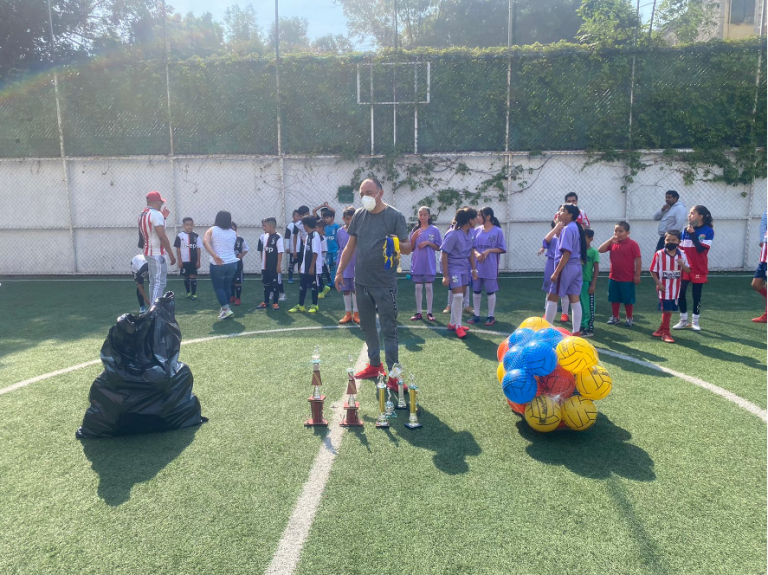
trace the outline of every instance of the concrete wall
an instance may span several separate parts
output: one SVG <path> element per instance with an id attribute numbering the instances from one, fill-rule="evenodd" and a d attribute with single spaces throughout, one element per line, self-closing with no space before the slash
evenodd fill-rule
<path id="1" fill-rule="evenodd" d="M 338 187 L 350 183 L 354 170 L 365 163 L 332 158 L 283 158 L 271 157 L 135 157 L 52 160 L 0 160 L 0 181 L 4 183 L 0 204 L 0 239 L 5 247 L 0 254 L 0 275 L 87 274 L 129 274 L 129 260 L 138 252 L 136 221 L 148 190 L 159 190 L 170 202 L 169 235 L 180 229 L 182 217 L 193 216 L 200 234 L 212 224 L 217 210 L 229 210 L 253 251 L 244 261 L 247 273 L 260 271 L 256 248 L 263 218 L 274 216 L 282 224 L 294 208 L 303 204 L 313 208 L 327 201 L 340 213 L 343 206 L 337 199 Z M 641 246 L 646 269 L 658 236 L 652 216 L 663 203 L 665 190 L 676 189 L 687 207 L 704 203 L 715 217 L 716 240 L 710 256 L 711 268 L 719 270 L 754 269 L 758 260 L 759 220 L 766 207 L 766 180 L 739 187 L 698 180 L 688 187 L 683 181 L 683 166 L 666 163 L 660 155 L 648 154 L 642 161 L 652 165 L 635 176 L 624 192 L 624 165 L 599 163 L 585 167 L 588 157 L 582 153 L 549 153 L 537 157 L 496 155 L 439 156 L 432 180 L 423 179 L 412 189 L 405 185 L 393 192 L 391 182 L 385 182 L 385 199 L 414 221 L 417 207 L 436 190 L 448 188 L 473 192 L 508 161 L 516 168 L 516 179 L 506 181 L 505 193 L 491 192 L 476 206 L 491 205 L 502 224 L 510 250 L 501 260 L 505 271 L 541 273 L 545 261 L 536 254 L 551 219 L 568 191 L 579 194 L 579 204 L 587 213 L 599 243 L 610 237 L 616 220 L 627 219 L 632 225 L 631 235 Z M 455 205 L 438 214 L 436 224 L 445 231 L 451 221 Z M 401 179 L 407 163 L 417 162 L 419 158 L 405 158 L 398 168 Z M 461 163 L 469 169 L 463 173 L 444 167 Z M 402 268 L 409 269 L 409 257 L 403 257 Z M 209 262 L 203 254 L 203 272 Z M 609 268 L 604 258 L 600 267 Z"/>

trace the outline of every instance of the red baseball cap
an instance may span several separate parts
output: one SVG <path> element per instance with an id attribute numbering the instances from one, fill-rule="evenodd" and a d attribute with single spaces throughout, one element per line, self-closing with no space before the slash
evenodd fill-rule
<path id="1" fill-rule="evenodd" d="M 152 191 L 147 194 L 146 199 L 147 202 L 156 201 L 166 203 L 166 201 L 161 195 L 158 191 Z"/>

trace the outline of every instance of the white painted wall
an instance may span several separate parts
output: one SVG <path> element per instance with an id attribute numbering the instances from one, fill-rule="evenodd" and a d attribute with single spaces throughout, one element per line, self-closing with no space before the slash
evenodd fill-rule
<path id="1" fill-rule="evenodd" d="M 172 212 L 168 227 L 172 237 L 174 224 L 180 232 L 182 217 L 193 216 L 200 235 L 211 225 L 218 210 L 230 210 L 253 253 L 244 260 L 246 272 L 259 272 L 258 256 L 255 252 L 263 218 L 274 216 L 279 222 L 288 221 L 292 210 L 303 203 L 312 209 L 327 200 L 337 210 L 339 222 L 343 206 L 336 198 L 338 186 L 348 185 L 356 168 L 365 164 L 334 158 L 285 158 L 282 173 L 279 157 L 220 157 L 143 157 L 67 159 L 65 182 L 62 160 L 0 160 L 0 240 L 5 248 L 0 253 L 0 275 L 89 274 L 128 274 L 130 258 L 138 252 L 136 222 L 147 191 L 158 190 L 170 201 Z M 714 215 L 716 236 L 710 258 L 711 266 L 715 270 L 754 269 L 758 259 L 758 231 L 760 218 L 766 207 L 766 180 L 738 187 L 698 180 L 689 187 L 682 182 L 682 166 L 665 164 L 661 156 L 649 154 L 642 160 L 653 165 L 640 172 L 623 193 L 624 166 L 617 164 L 597 164 L 585 167 L 587 156 L 582 153 L 557 153 L 531 157 L 513 155 L 509 161 L 524 168 L 519 180 L 509 181 L 506 201 L 480 202 L 492 206 L 504 228 L 511 251 L 501 260 L 504 271 L 541 273 L 545 261 L 536 254 L 552 217 L 568 191 L 579 194 L 579 205 L 588 213 L 598 244 L 611 236 L 615 221 L 626 218 L 632 225 L 631 236 L 640 244 L 646 269 L 658 236 L 652 214 L 663 204 L 666 189 L 676 189 L 687 207 L 704 203 Z M 449 156 L 468 165 L 471 173 L 458 176 L 450 170 L 434 174 L 440 179 L 433 187 L 474 190 L 507 161 L 506 155 L 483 155 Z M 428 187 L 392 190 L 392 184 L 385 181 L 385 199 L 412 220 L 422 199 L 434 192 Z M 453 215 L 453 209 L 438 215 L 437 226 L 445 231 Z M 402 269 L 409 269 L 409 257 L 403 257 Z M 207 270 L 207 255 L 203 255 L 203 271 Z M 603 260 L 600 267 L 608 270 L 608 259 Z"/>

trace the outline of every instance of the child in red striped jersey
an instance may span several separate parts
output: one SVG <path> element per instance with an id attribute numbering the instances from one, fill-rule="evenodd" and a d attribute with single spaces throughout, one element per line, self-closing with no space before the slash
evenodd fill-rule
<path id="1" fill-rule="evenodd" d="M 677 310 L 682 281 L 682 275 L 691 271 L 685 252 L 679 249 L 681 234 L 677 231 L 668 231 L 665 235 L 665 248 L 656 252 L 651 263 L 650 272 L 655 282 L 660 301 L 659 306 L 662 312 L 662 324 L 652 335 L 660 338 L 667 343 L 674 343 L 670 330 L 670 324 L 672 312 Z"/>

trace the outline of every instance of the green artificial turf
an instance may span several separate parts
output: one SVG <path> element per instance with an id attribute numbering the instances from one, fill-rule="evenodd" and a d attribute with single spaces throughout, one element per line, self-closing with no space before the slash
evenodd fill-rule
<path id="1" fill-rule="evenodd" d="M 601 416 L 588 432 L 533 433 L 506 405 L 495 375 L 498 335 L 478 333 L 487 329 L 509 334 L 524 318 L 544 313 L 540 279 L 504 278 L 501 283 L 496 326 L 479 326 L 462 342 L 449 332 L 424 329 L 426 322 L 408 322 L 414 310 L 412 283 L 399 281 L 401 361 L 421 385 L 422 430 L 406 430 L 403 411 L 389 432 L 375 429 L 376 406 L 372 382 L 364 382 L 360 393 L 365 429 L 346 432 L 299 568 L 300 573 L 720 573 L 749 574 L 766 572 L 766 424 L 723 398 L 677 378 L 604 354 L 600 357 L 615 380 L 612 395 L 597 403 Z M 112 440 L 76 441 L 73 435 L 86 409 L 89 385 L 101 369 L 98 365 L 43 380 L 0 397 L 0 472 L 5 486 L 0 493 L 0 573 L 260 573 L 268 566 L 325 433 L 301 425 L 308 415 L 309 359 L 316 344 L 322 346 L 324 392 L 332 403 L 343 395 L 349 355 L 356 360 L 364 343 L 359 328 L 272 332 L 277 329 L 335 327 L 344 307 L 336 292 L 320 302 L 321 314 L 287 314 L 297 298 L 297 285 L 287 286 L 289 300 L 280 312 L 255 310 L 261 299 L 261 282 L 249 277 L 235 320 L 216 322 L 217 306 L 207 281 L 201 280 L 199 301 L 178 300 L 177 316 L 185 341 L 214 336 L 267 332 L 184 345 L 180 356 L 193 370 L 196 392 L 210 421 L 198 429 Z M 608 307 L 600 277 L 595 345 L 707 380 L 765 408 L 766 404 L 766 329 L 749 321 L 765 302 L 750 290 L 748 277 L 716 277 L 704 288 L 703 332 L 676 332 L 677 345 L 664 344 L 650 336 L 660 319 L 650 281 L 639 288 L 635 327 L 605 325 Z M 0 290 L 7 327 L 0 336 L 0 387 L 97 358 L 105 336 L 117 315 L 137 307 L 131 282 L 4 281 Z M 435 294 L 436 327 L 446 325 L 444 289 Z M 168 288 L 182 291 L 181 281 L 173 277 Z"/>

